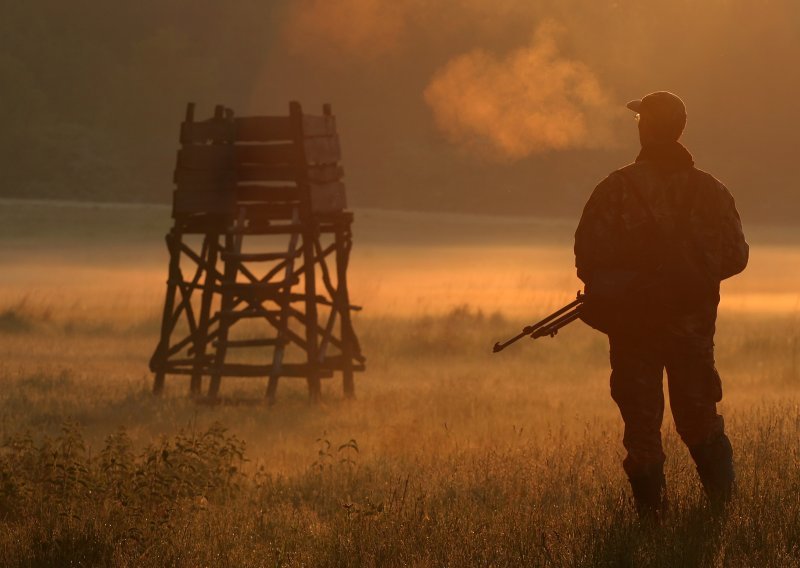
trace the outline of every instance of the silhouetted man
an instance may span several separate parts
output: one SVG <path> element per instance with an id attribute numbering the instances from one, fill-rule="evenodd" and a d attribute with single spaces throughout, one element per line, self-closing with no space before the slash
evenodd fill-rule
<path id="1" fill-rule="evenodd" d="M 732 196 L 716 178 L 694 167 L 692 155 L 678 142 L 686 123 L 686 109 L 680 98 L 669 92 L 655 92 L 626 105 L 637 114 L 641 150 L 634 163 L 612 173 L 597 186 L 586 205 L 574 238 L 578 277 L 586 283 L 587 299 L 585 321 L 610 335 L 611 393 L 620 410 L 625 426 L 623 443 L 628 453 L 623 463 L 640 517 L 655 517 L 663 507 L 665 484 L 663 466 L 665 460 L 660 431 L 664 408 L 662 373 L 666 367 L 671 408 L 678 433 L 689 449 L 706 493 L 713 503 L 728 500 L 734 483 L 733 452 L 715 405 L 722 397 L 721 382 L 714 363 L 713 345 L 720 281 L 744 270 L 749 252 Z"/>

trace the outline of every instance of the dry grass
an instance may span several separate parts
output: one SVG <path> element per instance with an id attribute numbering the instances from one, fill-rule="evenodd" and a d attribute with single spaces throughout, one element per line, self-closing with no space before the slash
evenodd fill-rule
<path id="1" fill-rule="evenodd" d="M 581 326 L 566 329 L 557 339 L 519 345 L 501 355 L 489 354 L 493 341 L 515 331 L 525 317 L 533 317 L 568 299 L 573 285 L 568 267 L 557 268 L 569 251 L 547 243 L 530 251 L 510 237 L 491 236 L 492 245 L 467 249 L 450 242 L 412 254 L 414 243 L 396 246 L 367 221 L 362 255 L 353 259 L 363 298 L 387 300 L 366 310 L 356 323 L 369 359 L 369 372 L 357 378 L 358 401 L 343 400 L 338 379 L 325 384 L 323 405 L 308 406 L 303 384 L 283 382 L 276 407 L 198 406 L 185 399 L 186 381 L 173 378 L 163 399 L 152 399 L 146 364 L 156 340 L 163 279 L 163 248 L 154 229 L 137 239 L 123 222 L 114 223 L 117 234 L 99 245 L 88 235 L 65 243 L 56 235 L 3 236 L 0 318 L 0 434 L 4 441 L 0 461 L 0 551 L 6 565 L 238 566 L 800 566 L 800 472 L 797 443 L 800 432 L 796 315 L 728 307 L 719 324 L 718 359 L 726 390 L 723 407 L 734 444 L 739 475 L 738 496 L 725 516 L 706 509 L 692 466 L 669 421 L 665 425 L 672 512 L 660 530 L 636 524 L 621 469 L 620 419 L 608 394 L 605 338 Z M 755 279 L 734 284 L 743 298 L 791 296 L 788 277 L 778 273 L 760 288 Z M 451 303 L 428 303 L 402 297 L 405 280 L 393 281 L 393 259 L 418 277 L 417 295 L 446 296 Z M 246 380 L 223 383 L 225 394 L 259 395 L 265 385 Z M 61 210 L 60 224 L 70 230 L 73 221 L 102 231 L 104 222 L 82 210 L 78 220 Z M 493 270 L 458 273 L 469 249 Z M 19 205 L 13 211 L 22 218 L 56 214 Z M 434 258 L 450 258 L 454 277 L 448 284 L 446 264 L 431 272 Z M 135 228 L 137 209 L 112 214 Z M 546 279 L 532 265 L 522 269 L 507 258 L 539 262 Z M 512 294 L 508 304 L 489 302 L 499 290 Z M 467 300 L 486 309 L 452 307 Z M 540 283 L 531 297 L 518 295 Z M 512 313 L 514 297 L 525 308 Z M 765 238 L 765 251 L 779 246 Z"/>

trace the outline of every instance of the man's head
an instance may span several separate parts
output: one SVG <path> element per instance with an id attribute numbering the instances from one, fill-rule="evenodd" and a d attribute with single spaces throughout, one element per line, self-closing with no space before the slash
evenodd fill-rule
<path id="1" fill-rule="evenodd" d="M 643 146 L 647 144 L 677 141 L 680 137 L 686 124 L 686 109 L 682 100 L 675 94 L 665 91 L 659 91 L 647 95 L 640 100 L 631 101 L 625 106 L 638 114 L 639 120 L 638 124 L 640 141 Z"/>

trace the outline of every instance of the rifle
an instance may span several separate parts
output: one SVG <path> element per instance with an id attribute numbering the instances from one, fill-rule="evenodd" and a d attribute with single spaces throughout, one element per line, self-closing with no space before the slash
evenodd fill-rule
<path id="1" fill-rule="evenodd" d="M 534 339 L 546 336 L 555 337 L 560 329 L 572 322 L 580 317 L 581 307 L 585 300 L 585 295 L 579 291 L 575 300 L 551 314 L 542 320 L 532 325 L 526 326 L 519 334 L 503 343 L 497 342 L 493 348 L 493 353 L 497 353 L 524 337 L 530 336 Z"/>

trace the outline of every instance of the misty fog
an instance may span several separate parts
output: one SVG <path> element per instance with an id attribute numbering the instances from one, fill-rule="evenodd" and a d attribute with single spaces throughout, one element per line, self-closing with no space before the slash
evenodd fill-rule
<path id="1" fill-rule="evenodd" d="M 195 100 L 201 117 L 220 102 L 242 114 L 284 114 L 290 99 L 302 101 L 307 112 L 318 112 L 323 101 L 332 103 L 341 129 L 350 205 L 361 207 L 575 217 L 595 184 L 612 170 L 633 160 L 638 149 L 635 124 L 623 104 L 654 90 L 672 90 L 685 99 L 690 117 L 684 140 L 699 166 L 723 180 L 737 199 L 744 220 L 789 222 L 799 210 L 794 159 L 799 112 L 793 94 L 800 85 L 800 4 L 791 0 L 757 3 L 744 0 L 677 1 L 499 0 L 295 0 L 214 2 L 170 0 L 108 4 L 95 0 L 45 1 L 5 6 L 0 43 L 0 96 L 5 112 L 2 142 L 0 195 L 124 201 L 169 201 L 179 122 L 186 102 Z"/>

